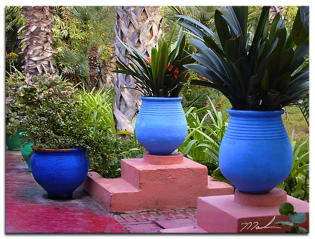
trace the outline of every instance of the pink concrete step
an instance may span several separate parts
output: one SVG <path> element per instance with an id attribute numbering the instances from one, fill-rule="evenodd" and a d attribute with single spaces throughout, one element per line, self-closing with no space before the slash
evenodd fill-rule
<path id="1" fill-rule="evenodd" d="M 234 188 L 226 183 L 221 181 L 218 181 L 214 179 L 210 176 L 208 176 L 208 188 L 207 195 L 226 195 L 233 194 L 234 192 Z"/>
<path id="2" fill-rule="evenodd" d="M 206 231 L 201 228 L 197 226 L 188 226 L 184 227 L 176 228 L 172 228 L 164 229 L 160 230 L 160 233 L 165 233 L 163 234 L 172 233 L 178 234 L 176 233 L 190 234 L 203 233 L 207 233 Z"/>
<path id="3" fill-rule="evenodd" d="M 298 225 L 308 230 L 309 226 L 309 206 L 307 202 L 287 195 L 285 191 L 277 188 L 266 194 L 246 194 L 236 191 L 235 195 L 226 195 L 202 197 L 198 197 L 197 214 L 197 228 L 208 233 L 283 233 L 290 228 L 287 226 L 283 227 L 275 223 L 279 221 L 289 221 L 289 217 L 280 215 L 279 210 L 279 206 L 284 202 L 288 202 L 292 204 L 296 212 L 307 214 L 307 221 Z M 179 227 L 166 230 L 162 230 L 163 233 L 169 232 L 178 233 L 194 233 L 195 229 L 192 227 Z"/>
<path id="4" fill-rule="evenodd" d="M 113 212 L 139 211 L 153 209 L 175 209 L 192 207 L 196 207 L 198 196 L 233 194 L 233 187 L 225 183 L 212 180 L 208 178 L 207 167 L 182 156 L 182 154 L 177 153 L 170 156 L 159 156 L 146 154 L 144 158 L 126 159 L 121 159 L 122 177 L 118 179 L 106 179 L 94 172 L 90 172 L 87 179 L 84 184 L 85 190 L 97 201 L 104 207 Z"/>

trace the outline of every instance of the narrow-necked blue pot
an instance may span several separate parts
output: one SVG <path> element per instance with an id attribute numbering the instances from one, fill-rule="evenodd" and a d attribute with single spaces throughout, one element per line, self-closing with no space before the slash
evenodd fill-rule
<path id="1" fill-rule="evenodd" d="M 66 150 L 43 150 L 41 151 L 34 149 L 34 152 L 31 157 L 31 164 L 32 172 L 34 179 L 47 191 L 49 198 L 58 198 L 60 199 L 71 198 L 73 192 L 84 180 L 86 178 L 89 166 L 86 149 L 76 148 Z"/>
<path id="2" fill-rule="evenodd" d="M 147 149 L 150 154 L 159 155 L 169 155 L 175 150 L 184 142 L 187 135 L 187 121 L 181 103 L 182 97 L 171 98 L 165 97 L 141 97 L 142 101 L 141 107 L 136 119 L 135 132 L 136 137 L 143 147 Z"/>
<path id="3" fill-rule="evenodd" d="M 245 111 L 228 109 L 227 111 L 230 115 L 230 119 L 224 136 L 222 140 L 219 152 L 219 165 L 222 173 L 240 192 L 258 194 L 268 192 L 285 180 L 289 174 L 291 170 L 293 159 L 292 148 L 286 131 L 283 124 L 281 116 L 285 111 Z"/>

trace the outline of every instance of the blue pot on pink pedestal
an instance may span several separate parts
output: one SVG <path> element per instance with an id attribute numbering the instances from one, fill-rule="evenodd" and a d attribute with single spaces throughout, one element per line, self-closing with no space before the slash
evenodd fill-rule
<path id="1" fill-rule="evenodd" d="M 157 155 L 169 155 L 181 145 L 185 141 L 188 131 L 186 118 L 181 103 L 182 97 L 141 97 L 142 103 L 139 113 L 136 120 L 135 129 L 135 134 L 137 139 L 145 149 L 146 147 L 150 154 Z"/>
<path id="2" fill-rule="evenodd" d="M 292 168 L 293 156 L 291 144 L 281 118 L 284 111 L 249 111 L 228 109 L 227 111 L 230 115 L 230 119 L 224 136 L 222 140 L 219 152 L 219 164 L 222 174 L 237 188 L 239 192 L 256 194 L 267 193 L 287 178 Z"/>

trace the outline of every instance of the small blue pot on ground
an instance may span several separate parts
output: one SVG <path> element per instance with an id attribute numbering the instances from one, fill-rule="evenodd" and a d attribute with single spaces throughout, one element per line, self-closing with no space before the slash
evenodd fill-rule
<path id="1" fill-rule="evenodd" d="M 230 115 L 230 119 L 224 136 L 222 140 L 219 152 L 219 165 L 222 173 L 240 192 L 256 194 L 267 193 L 286 179 L 290 172 L 292 167 L 293 157 L 292 148 L 286 131 L 283 124 L 281 116 L 285 111 L 248 111 L 227 109 L 227 111 Z"/>
<path id="2" fill-rule="evenodd" d="M 182 97 L 169 98 L 167 97 L 141 97 L 142 103 L 139 113 L 136 120 L 135 129 L 135 133 L 136 137 L 143 147 L 148 150 L 150 154 L 157 155 L 169 155 L 181 145 L 185 140 L 188 131 L 186 118 L 181 103 Z"/>
<path id="3" fill-rule="evenodd" d="M 76 148 L 71 149 L 63 150 L 39 150 L 33 149 L 34 151 L 31 157 L 31 163 L 32 173 L 34 178 L 47 192 L 49 198 L 60 199 L 65 199 L 72 198 L 72 193 L 86 178 L 89 166 L 86 149 Z"/>

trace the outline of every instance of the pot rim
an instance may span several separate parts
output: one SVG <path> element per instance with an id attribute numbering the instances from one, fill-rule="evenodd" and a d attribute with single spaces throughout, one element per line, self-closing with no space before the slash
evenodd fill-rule
<path id="1" fill-rule="evenodd" d="M 31 146 L 32 149 L 37 152 L 67 152 L 76 151 L 87 150 L 84 148 L 78 148 L 62 149 L 45 149 L 37 148 L 33 146 Z"/>
<path id="2" fill-rule="evenodd" d="M 155 97 L 141 96 L 141 99 L 147 101 L 181 101 L 182 99 L 182 97 Z"/>
<path id="3" fill-rule="evenodd" d="M 263 111 L 245 110 L 235 110 L 231 108 L 229 108 L 228 110 L 227 108 L 227 113 L 228 113 L 232 116 L 249 117 L 270 117 L 279 116 L 283 114 L 284 113 L 284 109 L 280 110 L 272 111 Z"/>

